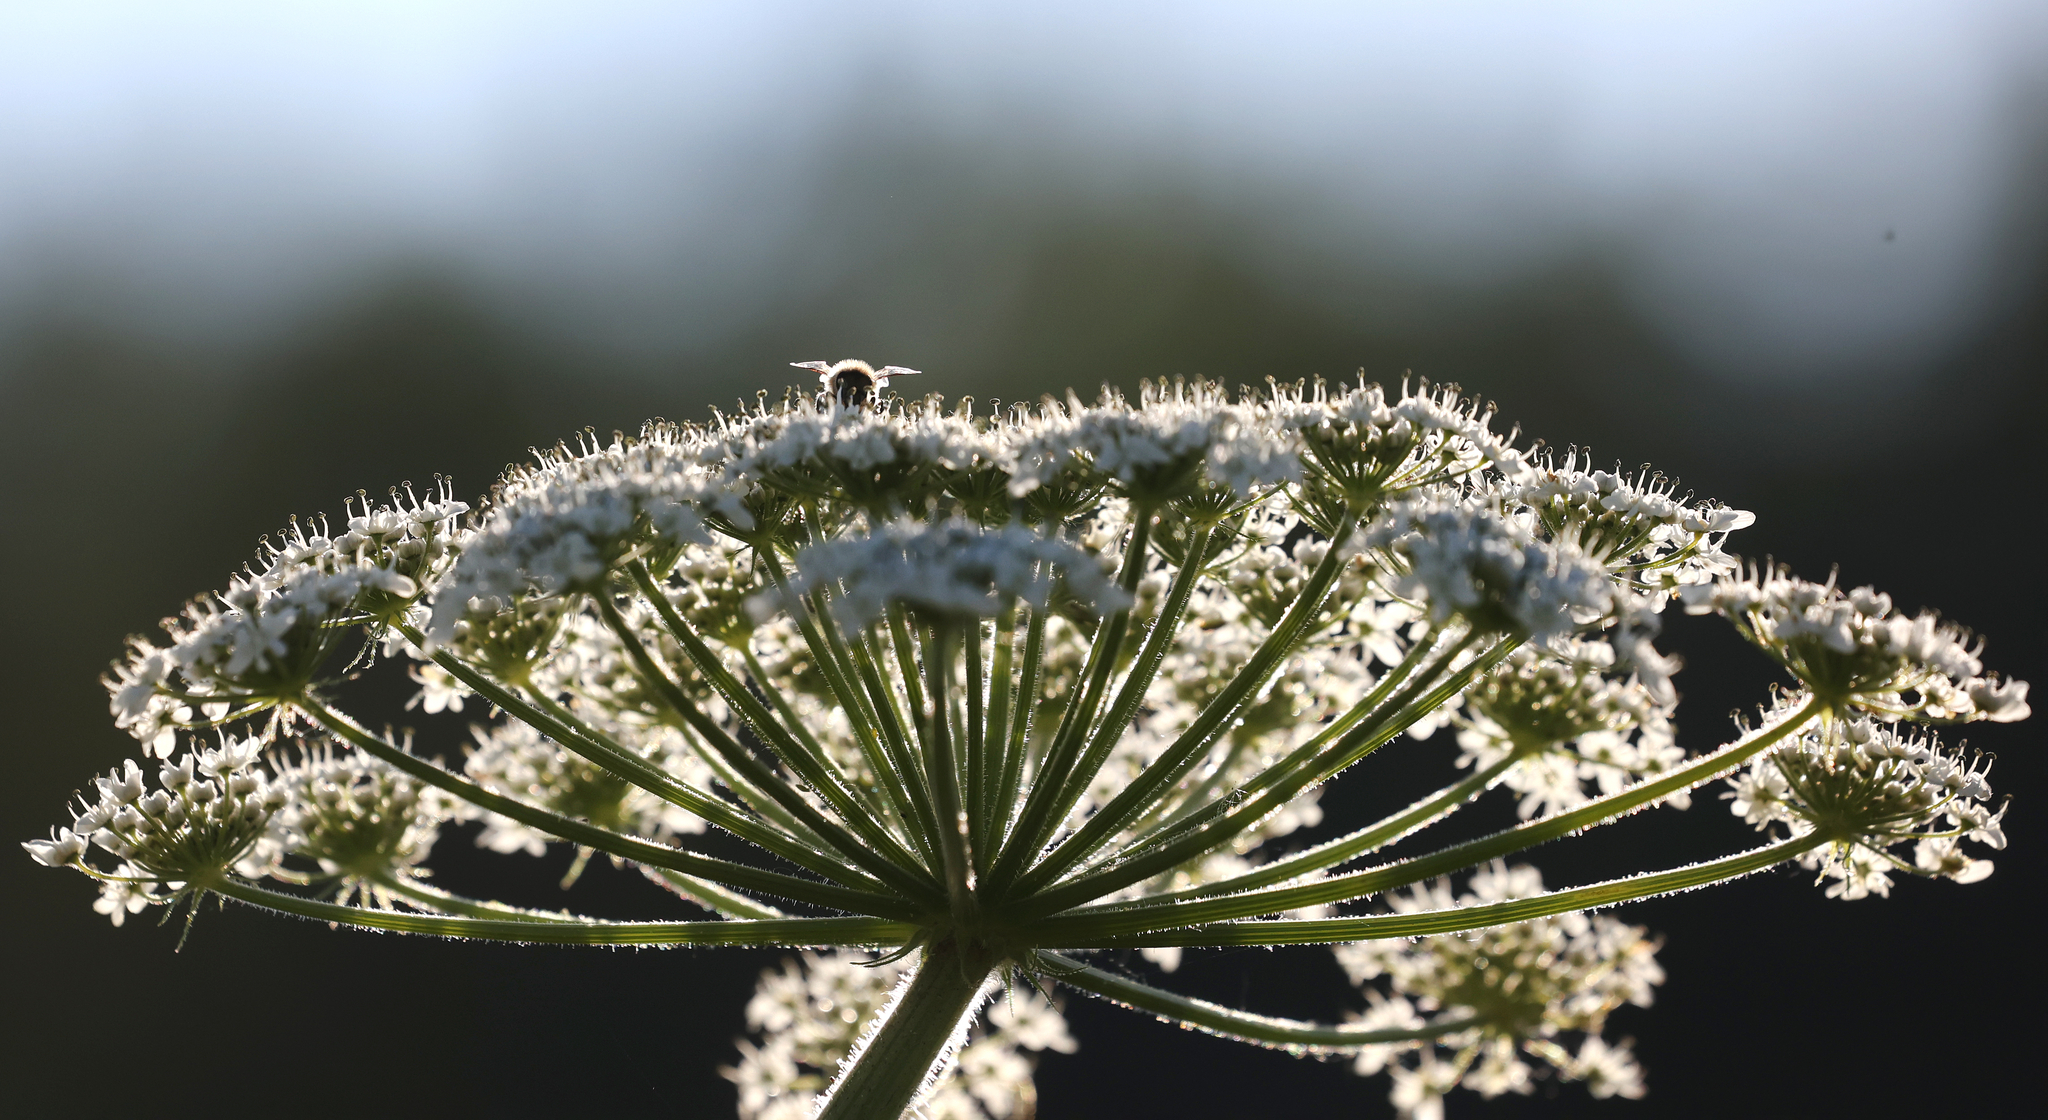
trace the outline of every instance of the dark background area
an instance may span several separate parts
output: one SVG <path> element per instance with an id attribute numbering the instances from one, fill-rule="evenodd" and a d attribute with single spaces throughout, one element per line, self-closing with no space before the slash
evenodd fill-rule
<path id="1" fill-rule="evenodd" d="M 339 509 L 342 495 L 445 472 L 472 495 L 528 445 L 662 415 L 680 419 L 793 381 L 789 360 L 858 356 L 925 369 L 906 389 L 1009 399 L 1182 373 L 1236 381 L 1414 373 L 1487 395 L 1531 436 L 1658 468 L 1759 517 L 1735 548 L 1890 592 L 1904 610 L 1929 606 L 1988 635 L 1987 666 L 2036 683 L 2048 678 L 2040 493 L 2048 402 L 2048 175 L 2037 146 L 2018 141 L 1977 314 L 1908 361 L 1733 368 L 1683 341 L 1647 305 L 1625 247 L 1588 237 L 1536 264 L 1454 284 L 1362 250 L 1313 249 L 1313 221 L 1284 246 L 1271 233 L 1285 192 L 1224 197 L 1153 168 L 1102 195 L 990 171 L 982 149 L 884 132 L 842 141 L 861 166 L 771 239 L 791 280 L 685 340 L 617 345 L 588 308 L 540 315 L 503 280 L 422 244 L 326 281 L 318 295 L 219 330 L 177 329 L 93 268 L 52 267 L 11 288 L 0 319 L 0 585 L 10 589 L 0 701 L 10 773 L 0 804 L 9 837 L 41 836 L 70 792 L 135 749 L 109 722 L 97 678 L 123 639 L 224 578 L 286 514 Z M 343 931 L 234 908 L 204 913 L 185 948 L 148 913 L 117 930 L 90 909 L 92 886 L 17 857 L 0 858 L 6 905 L 0 1111 L 19 1116 L 182 1115 L 731 1115 L 732 1089 L 721 1079 L 753 980 L 781 951 L 613 951 L 471 945 Z M 1657 1006 L 1617 1012 L 1610 1033 L 1635 1036 L 1652 1091 L 1644 1102 L 1590 1102 L 1576 1086 L 1498 1102 L 1454 1095 L 1450 1116 L 2005 1115 L 2028 1110 L 2048 988 L 2038 947 L 2048 771 L 2040 721 L 1965 729 L 1971 745 L 1998 754 L 1992 785 L 2015 798 L 1996 875 L 1977 885 L 1902 881 L 1890 899 L 1836 902 L 1794 870 L 1623 909 L 1667 938 Z M 1043 1116 L 1389 1115 L 1385 1081 L 1160 1025 L 1070 994 L 1066 1005 L 1081 1051 L 1040 1063 Z M 1660 810 L 1535 853 L 1552 885 L 1716 856 L 1751 842 L 1710 786 L 1687 814 Z M 1329 1017 L 1357 1005 L 1327 953 L 1305 950 L 1190 953 L 1173 986 L 1258 1012 Z M 1683 741 L 1709 750 L 1773 680 L 1766 664 L 1711 621 L 1671 617 L 1664 645 L 1685 655 Z M 1441 784 L 1454 753 L 1446 736 L 1388 752 L 1341 779 L 1325 800 L 1335 818 L 1365 814 Z M 567 858 L 492 857 L 453 833 L 436 850 L 443 880 L 545 903 Z M 600 861 L 569 899 L 598 913 L 681 916 L 682 907 Z M 638 315 L 706 316 L 694 262 L 677 262 L 694 287 L 640 291 Z M 427 752 L 457 752 L 463 722 L 416 720 Z M 1475 809 L 1431 843 L 1505 822 L 1506 802 Z M 360 714 L 406 721 L 389 688 Z M 809 272 L 799 247 L 816 244 L 839 264 Z"/>

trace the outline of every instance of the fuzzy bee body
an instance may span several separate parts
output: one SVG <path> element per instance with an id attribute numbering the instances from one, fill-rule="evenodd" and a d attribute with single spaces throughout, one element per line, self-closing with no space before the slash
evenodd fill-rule
<path id="1" fill-rule="evenodd" d="M 864 361 L 849 359 L 833 363 L 814 361 L 792 363 L 792 367 L 813 370 L 819 374 L 821 394 L 835 400 L 844 408 L 866 408 L 875 401 L 879 390 L 887 388 L 890 378 L 916 375 L 919 371 L 898 366 L 885 366 L 877 370 Z"/>

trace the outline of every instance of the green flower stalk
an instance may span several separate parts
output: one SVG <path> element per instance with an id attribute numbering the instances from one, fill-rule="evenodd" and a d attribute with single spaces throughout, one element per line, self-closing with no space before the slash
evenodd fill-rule
<path id="1" fill-rule="evenodd" d="M 907 369 L 817 362 L 821 393 L 540 452 L 472 510 L 447 489 L 351 507 L 345 531 L 298 521 L 227 588 L 167 623 L 167 643 L 138 639 L 107 680 L 115 722 L 162 761 L 154 790 L 137 760 L 103 777 L 31 857 L 95 877 L 110 918 L 217 897 L 352 927 L 488 940 L 583 945 L 779 945 L 822 950 L 765 977 L 735 1080 L 745 1117 L 1021 1116 L 1034 1102 L 1027 1052 L 1073 1048 L 1051 995 L 1063 987 L 1208 1032 L 1299 1053 L 1348 1054 L 1362 1074 L 1386 1073 L 1403 1116 L 1440 1117 L 1445 1092 L 1524 1093 L 1542 1076 L 1582 1082 L 1597 1096 L 1642 1094 L 1642 1071 L 1604 1022 L 1662 981 L 1650 935 L 1592 910 L 1801 862 L 1848 899 L 1889 890 L 1891 873 L 1977 881 L 1991 866 L 1963 846 L 2004 844 L 1983 768 L 1896 724 L 2024 719 L 2027 685 L 1986 676 L 1967 635 L 1930 617 L 1896 618 L 1886 597 L 1741 566 L 1723 547 L 1749 514 L 1678 495 L 1669 480 L 1519 453 L 1455 387 L 1298 384 L 1232 394 L 1202 381 L 989 412 L 885 392 Z M 620 922 L 462 897 L 431 885 L 429 859 L 442 830 L 468 821 L 500 853 L 573 847 L 575 873 L 597 855 L 636 869 L 699 915 Z M 1517 854 L 1732 777 L 1734 811 L 1773 834 L 1761 848 L 1555 890 Z M 1218 1007 L 1112 968 L 1096 951 L 1134 948 L 1164 974 L 1192 947 L 1332 945 L 1363 999 L 1352 1022 L 1311 1024 Z M 1674 659 L 1655 648 L 1659 612 L 1672 601 L 1725 618 L 1787 670 L 1788 686 L 1732 744 L 1689 754 L 1672 731 Z M 409 657 L 425 713 L 477 713 L 464 764 L 440 764 L 459 740 L 415 748 L 349 711 L 349 682 L 378 648 Z M 1328 820 L 1318 792 L 1403 739 L 1445 756 L 1446 786 L 1374 819 Z M 1431 846 L 1426 833 L 1498 787 L 1516 796 L 1522 824 L 1475 840 Z"/>

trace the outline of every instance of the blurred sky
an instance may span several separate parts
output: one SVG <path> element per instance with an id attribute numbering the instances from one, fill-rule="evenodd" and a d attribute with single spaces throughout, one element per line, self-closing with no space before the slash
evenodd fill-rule
<path id="1" fill-rule="evenodd" d="M 1243 222 L 1269 280 L 1312 302 L 1331 277 L 1363 266 L 1465 287 L 1498 284 L 1595 245 L 1621 274 L 1641 313 L 1706 366 L 1726 372 L 1883 373 L 1921 363 L 1987 314 L 2013 265 L 2006 241 L 2048 58 L 2048 6 L 2000 0 L 1763 3 L 943 4 L 359 3 L 9 4 L 0 15 L 0 321 L 90 292 L 92 301 L 165 329 L 224 335 L 257 330 L 392 262 L 433 262 L 570 332 L 661 350 L 705 348 L 808 288 L 836 283 L 885 257 L 901 226 L 883 219 L 889 196 L 933 191 L 925 159 L 974 169 L 955 189 L 987 199 L 1058 196 L 1078 206 L 1169 188 Z M 974 283 L 1000 290 L 1005 261 L 998 245 Z M 819 219 L 851 204 L 853 221 Z"/>

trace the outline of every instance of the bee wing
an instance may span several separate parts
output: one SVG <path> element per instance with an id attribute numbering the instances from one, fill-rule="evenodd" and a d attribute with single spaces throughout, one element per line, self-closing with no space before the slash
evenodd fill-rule
<path id="1" fill-rule="evenodd" d="M 791 362 L 792 367 L 812 370 L 822 375 L 830 372 L 833 363 L 822 361 Z"/>
<path id="2" fill-rule="evenodd" d="M 893 365 L 883 367 L 876 371 L 876 376 L 882 378 L 918 375 L 921 371 Z"/>

